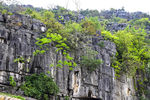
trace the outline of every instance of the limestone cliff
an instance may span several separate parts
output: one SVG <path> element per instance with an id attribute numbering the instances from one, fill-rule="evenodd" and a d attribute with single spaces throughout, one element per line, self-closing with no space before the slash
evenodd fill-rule
<path id="1" fill-rule="evenodd" d="M 47 30 L 44 24 L 37 20 L 33 19 L 28 16 L 24 16 L 17 14 L 11 15 L 13 16 L 8 15 L 4 15 L 0 14 L 0 91 L 6 92 L 10 91 L 9 80 L 10 75 L 14 77 L 17 83 L 18 87 L 22 81 L 23 82 L 25 75 L 34 73 L 45 72 L 49 70 L 52 74 L 56 82 L 60 89 L 60 93 L 59 93 L 57 98 L 54 97 L 50 100 L 55 100 L 61 98 L 58 100 L 63 100 L 64 96 L 69 96 L 71 100 L 88 100 L 87 97 L 92 97 L 92 100 L 101 100 L 99 99 L 106 100 L 137 100 L 134 89 L 133 80 L 123 75 L 120 79 L 116 79 L 114 74 L 114 69 L 110 66 L 111 62 L 111 58 L 115 55 L 116 51 L 116 47 L 114 43 L 105 40 L 100 36 L 94 36 L 89 39 L 91 42 L 90 44 L 93 49 L 98 52 L 97 58 L 102 59 L 103 64 L 98 67 L 95 71 L 91 72 L 79 65 L 71 72 L 67 67 L 61 68 L 50 68 L 49 65 L 52 64 L 56 64 L 59 59 L 64 60 L 60 53 L 55 53 L 55 48 L 50 48 L 50 50 L 43 55 L 33 56 L 32 54 L 35 49 L 36 51 L 35 39 L 41 34 Z M 20 63 L 14 62 L 14 58 L 15 59 L 19 57 L 23 57 L 30 60 L 24 63 Z M 78 51 L 71 53 L 74 56 L 79 57 L 81 53 Z M 101 41 L 105 42 L 103 48 L 96 44 Z M 21 94 L 21 92 L 15 91 L 16 93 Z"/>

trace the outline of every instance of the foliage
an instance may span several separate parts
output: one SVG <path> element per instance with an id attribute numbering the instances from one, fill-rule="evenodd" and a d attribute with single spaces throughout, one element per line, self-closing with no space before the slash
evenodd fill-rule
<path id="1" fill-rule="evenodd" d="M 52 43 L 56 46 L 54 47 L 57 47 L 56 52 L 61 52 L 62 50 L 62 53 L 66 59 L 65 61 L 58 61 L 57 67 L 58 67 L 62 68 L 64 64 L 65 65 L 70 66 L 70 67 L 74 66 L 75 68 L 76 65 L 74 61 L 73 62 L 73 57 L 70 57 L 69 53 L 68 52 L 70 48 L 69 48 L 65 42 L 66 40 L 66 38 L 61 38 L 63 37 L 59 34 L 57 34 L 55 33 L 56 34 L 47 33 L 47 38 L 43 38 L 39 39 L 40 38 L 36 39 L 39 40 L 35 43 L 41 48 L 44 49 L 45 47 L 45 50 L 36 50 L 34 53 L 35 56 L 37 53 L 41 53 L 39 54 L 44 53 L 45 53 L 48 48 L 48 46 L 43 44 L 51 44 L 49 43 L 53 44 Z"/>
<path id="2" fill-rule="evenodd" d="M 79 23 L 72 22 L 74 23 L 69 22 L 65 24 L 65 28 L 67 33 L 74 34 L 76 32 L 81 32 L 82 28 Z"/>
<path id="3" fill-rule="evenodd" d="M 80 12 L 83 16 L 90 17 L 95 17 L 99 16 L 99 11 L 97 10 L 91 10 L 87 9 L 85 10 L 81 10 Z"/>
<path id="4" fill-rule="evenodd" d="M 65 100 L 69 100 L 69 96 L 65 96 Z"/>
<path id="5" fill-rule="evenodd" d="M 39 38 L 37 38 L 36 46 L 37 44 L 39 48 L 40 49 L 38 49 L 33 53 L 34 55 L 38 54 L 42 54 L 46 52 L 51 47 L 56 47 L 56 52 L 59 53 L 57 52 L 62 52 L 64 56 L 65 59 L 66 57 L 66 60 L 61 62 L 61 64 L 59 61 L 58 64 L 55 66 L 63 68 L 62 67 L 64 66 L 62 65 L 67 65 L 71 67 L 73 67 L 73 65 L 76 65 L 75 62 L 74 62 L 72 57 L 70 57 L 68 52 L 70 51 L 70 48 L 67 43 L 67 38 L 63 37 L 62 33 L 63 35 L 64 31 L 65 33 L 63 25 L 56 21 L 55 17 L 54 19 L 54 14 L 50 11 L 46 10 L 42 12 L 41 13 L 41 14 L 35 11 L 31 11 L 31 9 L 29 10 L 27 10 L 26 13 L 29 14 L 35 18 L 41 20 L 45 25 L 46 23 L 47 28 L 48 28 L 47 32 L 46 32 Z M 35 14 L 37 16 L 34 16 Z"/>
<path id="6" fill-rule="evenodd" d="M 5 5 L 4 7 L 4 2 L 1 2 L 0 0 L 0 13 L 5 14 L 12 15 L 12 13 L 8 11 L 8 9 Z"/>
<path id="7" fill-rule="evenodd" d="M 77 23 L 73 22 L 74 23 L 70 22 L 68 22 L 65 24 L 65 28 L 64 31 L 65 31 L 62 35 L 62 36 L 67 38 L 67 43 L 71 50 L 78 50 L 76 49 L 80 48 L 81 45 L 79 44 L 83 43 L 83 41 L 85 37 L 82 33 L 81 35 L 82 28 L 80 24 L 81 23 Z"/>
<path id="8" fill-rule="evenodd" d="M 104 48 L 105 47 L 104 42 L 105 41 L 102 41 L 97 44 L 102 48 Z"/>
<path id="9" fill-rule="evenodd" d="M 118 17 L 112 17 L 114 18 L 110 19 L 110 22 L 123 23 L 127 23 L 127 19 L 125 19 Z"/>
<path id="10" fill-rule="evenodd" d="M 62 52 L 63 54 L 66 59 L 65 61 L 58 61 L 58 63 L 56 66 L 61 68 L 66 65 L 72 67 L 74 66 L 74 68 L 77 64 L 72 60 L 75 60 L 71 57 L 69 55 L 70 48 L 74 49 L 79 47 L 80 44 L 84 38 L 82 34 L 81 33 L 85 34 L 86 35 L 91 35 L 96 34 L 96 31 L 100 28 L 100 24 L 97 17 L 93 18 L 92 17 L 88 19 L 88 18 L 79 23 L 71 22 L 66 23 L 65 26 L 59 23 L 55 20 L 54 15 L 51 11 L 45 11 L 40 14 L 36 14 L 37 12 L 32 11 L 29 9 L 27 9 L 26 13 L 29 14 L 35 18 L 40 20 L 46 25 L 48 29 L 46 33 L 44 33 L 44 34 L 41 38 L 37 38 L 37 42 L 35 43 L 40 47 L 34 53 L 34 55 L 38 54 L 42 54 L 46 52 L 49 48 L 50 47 L 57 47 L 56 52 Z M 62 12 L 66 9 L 60 9 L 60 12 Z M 70 69 L 72 69 L 71 67 Z M 37 16 L 34 16 L 35 15 Z M 72 47 L 73 46 L 75 47 Z"/>
<path id="11" fill-rule="evenodd" d="M 13 62 L 19 62 L 24 63 L 25 61 L 25 60 L 22 56 L 13 60 L 15 61 Z"/>
<path id="12" fill-rule="evenodd" d="M 12 87 L 15 87 L 16 85 L 16 83 L 13 76 L 10 76 L 9 78 L 9 82 Z"/>
<path id="13" fill-rule="evenodd" d="M 119 61 L 115 58 L 111 58 L 111 62 L 112 62 L 111 66 L 113 67 L 115 71 L 115 75 L 116 77 L 120 77 L 121 72 L 120 74 L 121 68 L 120 67 L 121 65 Z"/>
<path id="14" fill-rule="evenodd" d="M 105 30 L 101 32 L 102 35 L 105 40 L 108 40 L 113 41 L 118 39 L 119 38 L 114 35 L 112 35 L 112 33 L 108 31 Z"/>
<path id="15" fill-rule="evenodd" d="M 36 11 L 29 8 L 27 8 L 26 11 L 20 13 L 23 14 L 30 15 L 31 17 L 37 19 L 41 19 L 40 13 L 37 13 Z"/>
<path id="16" fill-rule="evenodd" d="M 139 29 L 137 30 L 133 28 L 131 29 L 127 29 L 120 31 L 119 31 L 112 35 L 110 32 L 106 32 L 102 33 L 105 39 L 109 39 L 114 42 L 115 42 L 116 46 L 117 46 L 117 50 L 118 54 L 116 55 L 117 59 L 118 62 L 122 71 L 134 76 L 136 73 L 137 69 L 144 70 L 148 61 L 148 60 L 150 57 L 149 50 L 147 44 L 143 41 L 145 40 L 146 32 L 145 33 L 144 29 Z"/>
<path id="17" fill-rule="evenodd" d="M 102 61 L 98 59 L 92 59 L 87 57 L 89 56 L 82 56 L 81 60 L 82 58 L 81 62 L 80 62 L 82 67 L 87 67 L 90 71 L 94 71 L 95 69 L 99 67 L 102 62 Z"/>
<path id="18" fill-rule="evenodd" d="M 86 54 L 85 52 L 84 56 L 81 56 L 81 60 L 80 63 L 82 67 L 87 67 L 88 70 L 93 71 L 97 68 L 101 66 L 100 65 L 102 62 L 102 60 L 98 59 L 96 59 L 96 55 L 99 53 L 95 51 L 88 48 L 86 50 Z"/>
<path id="19" fill-rule="evenodd" d="M 84 19 L 86 20 L 82 20 L 81 25 L 83 29 L 82 30 L 83 33 L 88 35 L 92 35 L 96 34 L 97 30 L 99 29 L 100 25 L 98 21 L 98 18 L 96 17 L 94 18 L 88 18 L 90 19 L 86 18 Z"/>
<path id="20" fill-rule="evenodd" d="M 142 96 L 138 99 L 141 100 L 146 100 L 148 99 L 144 99 L 146 98 Z"/>
<path id="21" fill-rule="evenodd" d="M 149 18 L 143 18 L 139 19 L 135 19 L 128 22 L 137 29 L 140 28 L 147 28 L 145 27 L 150 25 L 150 23 Z"/>
<path id="22" fill-rule="evenodd" d="M 102 36 L 103 36 L 105 40 L 109 40 L 115 43 L 117 47 L 117 51 L 116 56 L 112 61 L 112 66 L 115 70 L 117 78 L 118 77 L 119 77 L 121 73 L 125 73 L 131 76 L 134 76 L 138 74 L 145 75 L 145 73 L 150 73 L 148 65 L 150 57 L 150 51 L 149 46 L 150 44 L 149 37 L 144 29 L 146 29 L 150 24 L 149 18 L 136 19 L 128 22 L 128 24 L 134 27 L 128 27 L 124 30 L 112 33 L 108 31 L 106 31 L 106 27 L 107 23 L 112 22 L 123 23 L 127 23 L 127 19 L 120 18 L 115 15 L 113 15 L 113 13 L 118 10 L 112 9 L 108 12 L 113 12 L 111 15 L 105 14 L 109 16 L 103 16 L 102 17 L 103 13 L 108 13 L 105 10 L 100 17 L 100 13 L 96 10 L 81 10 L 80 13 L 84 16 L 88 16 L 80 22 L 77 22 L 77 21 L 79 17 L 77 13 L 76 15 L 77 12 L 72 11 L 68 10 L 63 7 L 58 6 L 54 8 L 47 10 L 43 9 L 38 11 L 31 7 L 32 8 L 27 8 L 25 12 L 22 12 L 22 14 L 26 14 L 31 16 L 31 17 L 39 20 L 45 24 L 47 28 L 47 31 L 40 36 L 37 40 L 36 44 L 38 48 L 34 53 L 34 55 L 41 54 L 45 53 L 52 47 L 56 48 L 56 53 L 59 54 L 59 53 L 63 54 L 63 61 L 61 60 L 57 61 L 57 67 L 61 68 L 65 66 L 69 66 L 70 70 L 72 70 L 77 65 L 74 60 L 75 59 L 69 55 L 70 51 L 76 51 L 81 49 L 79 49 L 82 45 L 87 43 L 88 45 L 87 38 L 88 38 L 93 35 L 98 35 L 96 34 L 100 29 Z M 86 50 L 85 54 L 81 56 L 81 63 L 80 61 L 81 66 L 86 67 L 88 69 L 92 71 L 99 67 L 102 62 L 101 60 L 97 59 L 96 60 L 97 53 L 93 50 Z M 41 95 L 42 95 L 43 98 L 47 99 L 50 93 L 46 93 L 42 94 L 34 88 L 32 88 L 31 91 L 31 96 L 35 96 L 37 97 Z M 8 8 L 3 6 L 1 2 L 0 7 L 0 12 L 3 14 L 9 14 L 9 12 Z M 15 59 L 14 62 L 19 62 L 24 63 L 26 60 L 22 57 Z M 139 79 L 138 82 L 140 85 L 144 87 L 142 83 L 146 82 L 145 79 Z M 100 42 L 96 45 L 99 45 L 102 49 L 104 46 L 104 42 Z M 30 95 L 29 91 L 26 90 L 26 95 Z M 70 20 L 65 21 L 68 16 Z M 31 85 L 26 89 L 30 90 Z M 51 65 L 49 66 L 53 67 L 56 65 Z M 124 12 L 124 9 L 120 10 Z M 106 20 L 105 17 L 109 17 Z M 13 81 L 13 78 L 9 80 Z M 65 22 L 62 24 L 60 22 Z M 14 85 L 14 82 L 11 83 Z M 38 95 L 34 94 L 37 93 Z M 39 79 L 41 78 L 36 78 Z"/>
<path id="23" fill-rule="evenodd" d="M 147 78 L 146 80 L 145 74 L 147 73 L 148 65 L 150 58 L 150 49 L 147 42 L 145 42 L 146 38 L 147 35 L 145 30 L 140 28 L 136 29 L 133 27 L 128 27 L 124 30 L 122 30 L 117 32 L 113 34 L 107 31 L 102 32 L 102 36 L 103 35 L 105 39 L 108 39 L 112 41 L 116 44 L 117 48 L 116 46 L 117 52 L 116 57 L 112 62 L 112 66 L 115 70 L 115 73 L 117 77 L 120 77 L 120 74 L 126 74 L 130 76 L 135 77 L 136 75 L 141 76 L 136 79 L 138 80 L 137 82 L 139 86 L 134 88 L 139 91 L 138 92 L 141 96 L 144 92 L 145 94 L 145 81 L 147 84 Z"/>
<path id="24" fill-rule="evenodd" d="M 26 96 L 34 97 L 35 98 L 39 100 L 43 100 L 43 98 L 45 98 L 44 100 L 47 100 L 47 96 L 51 95 L 55 95 L 59 92 L 59 88 L 58 87 L 51 77 L 48 76 L 42 73 L 41 74 L 37 75 L 39 74 L 33 74 L 30 76 L 26 76 L 25 78 L 25 82 L 21 87 L 21 88 L 24 92 Z"/>

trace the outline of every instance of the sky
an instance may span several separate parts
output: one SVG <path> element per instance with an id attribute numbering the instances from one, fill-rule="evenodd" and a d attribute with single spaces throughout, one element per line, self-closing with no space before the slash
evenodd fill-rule
<path id="1" fill-rule="evenodd" d="M 69 9 L 73 10 L 82 9 L 96 9 L 100 11 L 105 9 L 106 10 L 110 9 L 111 8 L 119 9 L 120 8 L 124 7 L 125 9 L 126 10 L 130 12 L 138 11 L 147 12 L 145 13 L 150 13 L 150 0 L 15 0 L 21 2 L 23 4 L 29 4 L 34 6 L 35 7 L 51 8 L 57 5 L 62 6 Z M 78 6 L 75 5 L 75 2 L 79 3 L 78 4 Z"/>

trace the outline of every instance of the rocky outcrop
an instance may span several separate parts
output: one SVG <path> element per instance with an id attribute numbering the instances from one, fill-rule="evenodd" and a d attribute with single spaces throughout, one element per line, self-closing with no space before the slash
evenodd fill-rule
<path id="1" fill-rule="evenodd" d="M 59 98 L 62 99 L 66 96 L 69 96 L 73 100 L 88 100 L 88 98 L 93 98 L 93 100 L 136 100 L 135 92 L 133 82 L 133 80 L 123 75 L 120 79 L 116 79 L 114 75 L 114 69 L 110 66 L 112 57 L 115 56 L 116 51 L 116 47 L 114 43 L 105 40 L 100 36 L 94 36 L 90 39 L 91 43 L 91 47 L 98 52 L 97 58 L 103 60 L 103 64 L 98 67 L 95 71 L 90 72 L 85 68 L 79 65 L 71 71 L 70 71 L 68 67 L 59 68 L 57 67 L 49 67 L 50 63 L 56 65 L 58 60 L 64 60 L 60 52 L 55 54 L 55 48 L 50 48 L 50 50 L 43 55 L 33 56 L 32 53 L 36 49 L 35 40 L 40 34 L 46 31 L 45 25 L 37 20 L 32 19 L 28 16 L 24 16 L 16 14 L 11 16 L 7 15 L 0 15 L 0 91 L 9 92 L 10 88 L 9 83 L 9 76 L 13 76 L 16 82 L 18 87 L 23 80 L 25 75 L 33 73 L 37 73 L 50 71 L 60 89 L 60 92 L 57 97 L 50 98 L 51 100 L 55 100 Z M 20 57 L 24 57 L 25 61 L 23 62 L 14 62 L 14 58 L 15 59 Z M 69 53 L 73 56 L 80 57 L 81 51 L 80 53 L 80 49 L 77 53 Z M 99 47 L 96 43 L 104 41 L 104 47 Z M 17 93 L 22 94 L 22 92 L 14 91 Z"/>
<path id="2" fill-rule="evenodd" d="M 106 29 L 112 32 L 115 31 L 116 32 L 120 30 L 123 30 L 129 25 L 125 23 L 109 23 L 106 25 Z"/>
<path id="3" fill-rule="evenodd" d="M 126 9 L 123 8 L 121 9 L 117 9 L 105 10 L 100 13 L 100 16 L 104 16 L 104 18 L 109 19 L 114 18 L 112 17 L 117 17 L 129 20 L 136 19 L 145 18 L 149 18 L 149 15 L 145 13 L 141 12 L 135 12 L 131 13 L 124 10 Z"/>

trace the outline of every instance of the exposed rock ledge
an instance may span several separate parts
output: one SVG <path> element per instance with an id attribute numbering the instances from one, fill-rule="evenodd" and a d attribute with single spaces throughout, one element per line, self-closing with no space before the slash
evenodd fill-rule
<path id="1" fill-rule="evenodd" d="M 8 80 L 10 75 L 14 77 L 18 86 L 23 80 L 24 75 L 31 73 L 50 70 L 54 77 L 56 82 L 60 88 L 60 92 L 58 98 L 64 98 L 64 96 L 69 96 L 74 100 L 87 100 L 78 98 L 86 98 L 90 96 L 94 98 L 100 98 L 103 100 L 136 100 L 135 92 L 133 84 L 133 80 L 126 77 L 127 76 L 123 76 L 118 80 L 116 80 L 114 74 L 114 69 L 110 65 L 110 58 L 116 54 L 116 48 L 114 43 L 104 40 L 100 37 L 93 37 L 91 40 L 93 49 L 99 52 L 98 58 L 103 60 L 104 63 L 97 69 L 90 73 L 85 69 L 79 66 L 72 71 L 69 71 L 67 67 L 61 68 L 63 69 L 57 68 L 49 68 L 49 64 L 55 64 L 59 59 L 63 59 L 62 56 L 58 56 L 59 54 L 54 53 L 54 48 L 51 48 L 45 55 L 33 57 L 32 53 L 36 48 L 35 43 L 35 39 L 40 34 L 46 30 L 45 25 L 38 21 L 27 16 L 23 16 L 21 15 L 15 14 L 11 16 L 7 15 L 0 15 L 0 82 L 1 86 L 0 87 L 0 91 L 7 92 L 9 91 L 9 82 Z M 21 56 L 27 59 L 28 57 L 32 61 L 24 63 L 14 63 L 14 59 Z M 104 41 L 105 48 L 101 48 L 96 45 L 100 41 Z M 79 57 L 80 53 L 79 51 L 75 56 Z M 21 93 L 16 91 L 16 93 L 22 94 Z M 54 96 L 53 100 L 57 99 Z"/>

